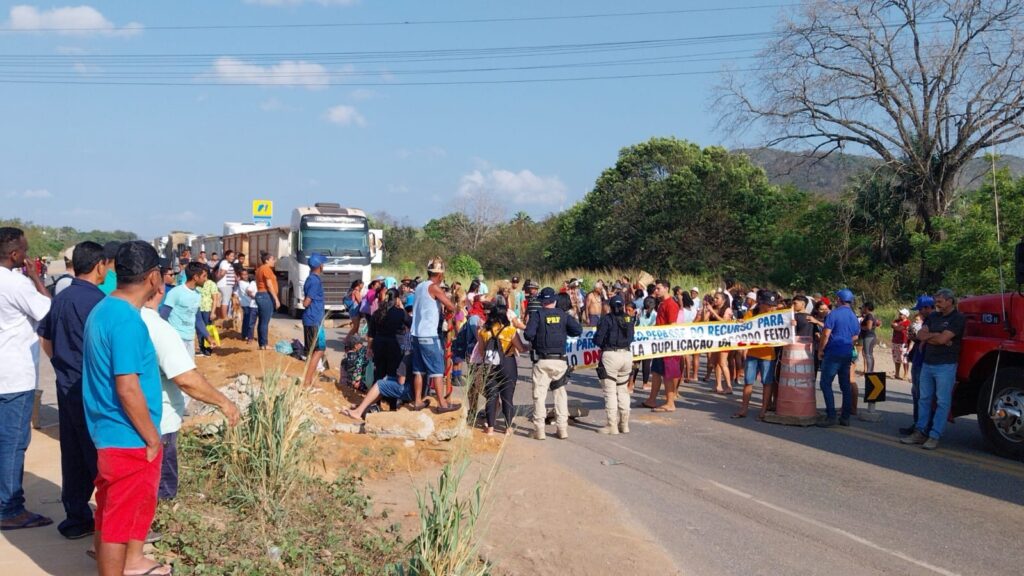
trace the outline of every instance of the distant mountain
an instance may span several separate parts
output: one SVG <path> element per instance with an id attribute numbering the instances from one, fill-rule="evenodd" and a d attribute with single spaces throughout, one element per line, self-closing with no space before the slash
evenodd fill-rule
<path id="1" fill-rule="evenodd" d="M 879 166 L 881 161 L 872 157 L 848 154 L 836 154 L 826 157 L 808 157 L 794 152 L 765 148 L 735 150 L 736 153 L 745 154 L 757 165 L 762 167 L 773 184 L 782 185 L 790 184 L 798 188 L 832 197 L 839 195 L 854 178 Z M 983 158 L 975 158 L 966 167 L 961 177 L 960 188 L 976 188 L 991 171 L 991 165 Z M 997 161 L 997 167 L 1008 166 L 1014 178 L 1024 176 L 1024 158 L 1004 154 Z"/>

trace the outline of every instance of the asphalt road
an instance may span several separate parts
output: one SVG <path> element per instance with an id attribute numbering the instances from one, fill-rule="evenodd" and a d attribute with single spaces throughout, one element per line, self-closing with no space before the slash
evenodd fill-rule
<path id="1" fill-rule="evenodd" d="M 962 418 L 948 428 L 939 450 L 933 452 L 899 444 L 897 429 L 910 423 L 909 383 L 889 381 L 888 402 L 878 404 L 884 420 L 873 424 L 854 419 L 852 427 L 827 429 L 791 427 L 762 423 L 753 418 L 731 420 L 740 398 L 712 395 L 710 384 L 686 385 L 674 414 L 654 414 L 645 409 L 633 409 L 632 434 L 607 437 L 594 432 L 604 423 L 603 399 L 592 369 L 577 372 L 568 388 L 570 397 L 591 409 L 591 415 L 572 425 L 569 440 L 560 441 L 549 435 L 542 448 L 621 501 L 673 557 L 684 574 L 982 574 L 1019 573 L 1024 556 L 1019 527 L 1024 526 L 1024 464 L 988 454 L 974 418 Z M 532 404 L 528 359 L 522 358 L 516 402 L 520 415 L 516 441 L 531 442 L 526 416 Z M 331 336 L 330 348 L 340 350 L 340 340 Z M 289 320 L 274 321 L 281 330 L 290 324 Z"/>

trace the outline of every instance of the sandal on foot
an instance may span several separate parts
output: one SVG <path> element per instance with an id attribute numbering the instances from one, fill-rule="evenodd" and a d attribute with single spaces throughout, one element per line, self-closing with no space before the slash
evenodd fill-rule
<path id="1" fill-rule="evenodd" d="M 143 572 L 137 572 L 131 573 L 125 572 L 124 576 L 173 576 L 173 569 L 170 565 L 158 564 Z M 158 571 L 166 568 L 168 571 Z"/>
<path id="2" fill-rule="evenodd" d="M 736 413 L 732 415 L 729 417 L 732 419 L 738 419 L 745 418 L 747 414 L 741 413 Z"/>
<path id="3" fill-rule="evenodd" d="M 47 526 L 52 524 L 53 520 L 47 517 L 31 512 L 25 511 L 20 515 L 3 521 L 0 525 L 0 530 L 5 531 L 33 528 Z"/>
<path id="4" fill-rule="evenodd" d="M 462 408 L 460 404 L 453 404 L 443 407 L 439 407 L 435 410 L 437 414 L 442 414 L 456 411 Z"/>

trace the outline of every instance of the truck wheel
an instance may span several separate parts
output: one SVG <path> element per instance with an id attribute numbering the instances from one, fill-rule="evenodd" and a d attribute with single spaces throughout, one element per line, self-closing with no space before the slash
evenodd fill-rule
<path id="1" fill-rule="evenodd" d="M 290 317 L 297 319 L 301 318 L 302 314 L 302 310 L 298 308 L 295 296 L 295 291 L 293 286 L 290 286 L 288 296 L 288 312 Z"/>
<path id="2" fill-rule="evenodd" d="M 1008 458 L 1020 459 L 1024 458 L 1024 367 L 1007 367 L 1000 370 L 994 382 L 995 390 L 993 395 L 993 380 L 990 376 L 981 387 L 978 400 L 978 421 L 983 435 L 997 453 Z"/>

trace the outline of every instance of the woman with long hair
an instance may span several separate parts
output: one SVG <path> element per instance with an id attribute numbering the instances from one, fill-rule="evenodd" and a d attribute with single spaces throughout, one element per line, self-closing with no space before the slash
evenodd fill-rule
<path id="1" fill-rule="evenodd" d="M 648 296 L 642 300 L 642 309 L 637 312 L 637 326 L 652 326 L 656 324 L 657 308 L 657 300 L 652 296 Z M 639 372 L 642 377 L 642 382 L 641 391 L 646 391 L 650 382 L 652 359 L 646 359 L 634 362 L 633 370 L 630 377 L 629 390 L 632 393 L 635 388 L 635 381 Z"/>
<path id="2" fill-rule="evenodd" d="M 679 299 L 680 301 L 680 310 L 677 319 L 677 323 L 684 324 L 691 324 L 697 320 L 698 311 L 693 299 L 688 291 L 681 290 Z M 682 357 L 682 379 L 684 383 L 693 382 L 697 382 L 697 377 L 699 366 L 699 355 L 693 354 L 689 354 Z"/>
<path id="3" fill-rule="evenodd" d="M 358 331 L 361 318 L 359 312 L 363 297 L 363 288 L 364 284 L 361 279 L 356 279 L 351 284 L 345 300 L 348 310 L 350 322 L 350 326 L 349 335 L 353 335 Z"/>
<path id="4" fill-rule="evenodd" d="M 714 370 L 715 384 L 715 394 L 733 394 L 730 375 L 729 352 L 715 352 L 710 354 L 708 369 Z M 732 310 L 724 293 L 718 291 L 714 296 L 710 306 L 705 307 L 705 322 L 720 322 L 732 320 L 733 316 Z M 722 383 L 724 379 L 724 387 Z"/>
<path id="5" fill-rule="evenodd" d="M 511 429 L 514 412 L 513 398 L 518 375 L 516 355 L 524 350 L 518 338 L 516 328 L 510 323 L 507 304 L 499 299 L 491 309 L 486 321 L 479 331 L 478 337 L 485 362 L 480 366 L 484 373 L 486 405 L 486 418 L 485 435 L 493 434 L 499 402 L 504 417 L 506 432 Z"/>
<path id="6" fill-rule="evenodd" d="M 349 336 L 357 334 L 360 328 L 360 322 L 368 323 L 374 310 L 373 305 L 378 296 L 378 292 L 381 290 L 382 284 L 380 280 L 374 280 L 367 286 L 360 303 L 358 316 L 352 320 L 349 332 Z"/>
<path id="7" fill-rule="evenodd" d="M 386 376 L 398 379 L 398 370 L 403 358 L 403 353 L 399 341 L 399 337 L 411 324 L 411 320 L 400 303 L 398 290 L 393 288 L 381 292 L 383 296 L 383 302 L 372 316 L 368 324 L 367 336 L 373 358 L 375 380 Z"/>

